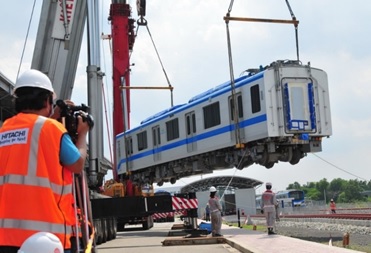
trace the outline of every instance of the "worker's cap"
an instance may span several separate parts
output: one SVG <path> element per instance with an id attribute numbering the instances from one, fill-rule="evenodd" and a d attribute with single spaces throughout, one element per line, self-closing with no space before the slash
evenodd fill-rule
<path id="1" fill-rule="evenodd" d="M 24 72 L 24 73 L 20 75 L 15 84 L 13 92 L 16 96 L 17 92 L 18 87 L 19 88 L 26 87 L 32 87 L 44 89 L 49 91 L 53 93 L 53 99 L 55 99 L 56 95 L 52 86 L 52 84 L 48 76 L 40 71 L 35 69 L 31 69 Z"/>
<path id="2" fill-rule="evenodd" d="M 268 182 L 267 181 L 266 186 L 272 186 L 272 183 Z"/>
<path id="3" fill-rule="evenodd" d="M 333 202 L 335 200 L 332 199 L 329 201 Z"/>
<path id="4" fill-rule="evenodd" d="M 216 192 L 217 191 L 215 187 L 213 186 L 211 186 L 209 190 L 211 193 L 214 192 Z"/>

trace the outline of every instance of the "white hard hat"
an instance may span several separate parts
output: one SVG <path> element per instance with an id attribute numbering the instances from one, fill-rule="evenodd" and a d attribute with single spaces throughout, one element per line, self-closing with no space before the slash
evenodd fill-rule
<path id="1" fill-rule="evenodd" d="M 15 93 L 18 88 L 25 87 L 35 87 L 44 89 L 52 92 L 53 93 L 53 97 L 56 98 L 56 95 L 52 86 L 52 84 L 48 76 L 41 72 L 37 70 L 33 69 L 26 71 L 20 75 L 15 84 L 15 86 L 13 92 Z"/>
<path id="2" fill-rule="evenodd" d="M 267 186 L 272 186 L 272 183 L 271 182 L 267 182 L 266 185 Z"/>
<path id="3" fill-rule="evenodd" d="M 18 249 L 18 253 L 62 253 L 64 252 L 62 244 L 58 237 L 53 234 L 45 232 L 39 232 L 34 234 L 24 241 L 19 250 Z"/>
<path id="4" fill-rule="evenodd" d="M 209 190 L 211 192 L 216 192 L 217 191 L 215 187 L 213 186 L 211 186 Z"/>

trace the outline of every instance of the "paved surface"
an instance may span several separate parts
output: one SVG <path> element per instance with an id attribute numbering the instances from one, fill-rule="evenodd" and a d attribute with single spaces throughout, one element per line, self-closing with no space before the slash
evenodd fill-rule
<path id="1" fill-rule="evenodd" d="M 349 253 L 360 252 L 348 249 L 330 246 L 325 244 L 301 240 L 294 238 L 278 235 L 269 235 L 265 233 L 258 231 L 248 230 L 228 227 L 226 226 L 222 228 L 222 232 L 225 236 L 226 240 L 226 243 L 239 250 L 242 252 L 267 253 L 277 252 L 294 253 Z"/>
<path id="2" fill-rule="evenodd" d="M 115 240 L 108 242 L 97 247 L 99 253 L 117 253 L 128 252 L 139 253 L 143 252 L 150 253 L 166 253 L 170 252 L 185 253 L 208 252 L 218 253 L 237 252 L 250 253 L 248 252 L 261 253 L 275 253 L 279 252 L 292 253 L 304 252 L 313 253 L 350 253 L 359 252 L 343 248 L 334 247 L 323 244 L 296 239 L 279 235 L 268 235 L 260 231 L 240 229 L 236 227 L 231 227 L 223 224 L 222 229 L 222 233 L 225 239 L 211 240 L 210 234 L 204 240 L 187 238 L 188 242 L 186 244 L 184 236 L 168 237 L 169 232 L 174 223 L 155 223 L 154 227 L 148 231 L 144 231 L 139 228 L 130 231 L 120 232 Z M 172 241 L 171 246 L 163 246 L 168 239 Z M 207 242 L 213 242 L 213 244 L 202 244 Z"/>
<path id="3" fill-rule="evenodd" d="M 139 227 L 132 226 L 132 229 L 124 232 L 119 232 L 116 239 L 97 246 L 97 253 L 121 253 L 125 252 L 136 253 L 196 253 L 201 252 L 224 253 L 229 253 L 231 252 L 236 253 L 240 252 L 229 245 L 224 243 L 216 244 L 183 245 L 171 246 L 163 246 L 164 240 L 168 238 L 168 234 L 174 224 L 175 223 L 155 223 L 152 229 L 144 231 Z"/>

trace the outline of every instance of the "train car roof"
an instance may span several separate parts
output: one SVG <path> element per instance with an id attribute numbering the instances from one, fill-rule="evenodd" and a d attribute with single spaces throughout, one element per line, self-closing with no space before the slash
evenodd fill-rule
<path id="1" fill-rule="evenodd" d="M 190 103 L 199 99 L 201 99 L 205 97 L 209 97 L 212 94 L 218 91 L 230 86 L 231 84 L 230 80 L 229 80 L 217 86 L 202 93 L 191 98 L 188 102 Z M 248 75 L 244 75 L 246 76 L 242 76 L 235 79 L 234 82 L 236 83 L 249 77 Z"/>
<path id="2" fill-rule="evenodd" d="M 178 113 L 196 105 L 205 101 L 211 98 L 213 98 L 230 91 L 230 81 L 228 81 L 216 87 L 205 92 L 190 99 L 188 103 L 184 104 L 177 105 L 162 111 L 151 116 L 142 121 L 140 125 L 126 131 L 126 134 L 142 128 L 150 124 L 165 118 L 172 114 Z M 235 88 L 237 88 L 251 83 L 263 77 L 263 71 L 253 75 L 246 75 L 235 79 Z M 121 133 L 115 137 L 118 138 L 125 133 Z"/>
<path id="3" fill-rule="evenodd" d="M 141 124 L 143 124 L 147 122 L 152 120 L 153 119 L 160 117 L 163 115 L 173 111 L 187 104 L 179 104 L 181 105 L 176 105 L 153 115 L 142 121 L 141 120 Z"/>

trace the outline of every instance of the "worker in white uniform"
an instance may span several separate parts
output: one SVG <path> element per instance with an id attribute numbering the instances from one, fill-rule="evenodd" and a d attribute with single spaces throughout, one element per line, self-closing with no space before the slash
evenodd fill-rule
<path id="1" fill-rule="evenodd" d="M 210 210 L 211 219 L 211 223 L 212 235 L 214 237 L 222 236 L 221 233 L 221 229 L 222 221 L 221 212 L 222 208 L 218 198 L 216 195 L 217 193 L 216 187 L 212 186 L 210 188 L 210 197 L 208 202 Z"/>
<path id="2" fill-rule="evenodd" d="M 265 214 L 266 222 L 268 231 L 268 235 L 277 234 L 273 231 L 276 217 L 276 210 L 275 206 L 277 203 L 275 193 L 272 192 L 271 187 L 272 189 L 272 184 L 268 182 L 266 184 L 266 190 L 262 195 L 261 208 L 261 212 Z"/>

